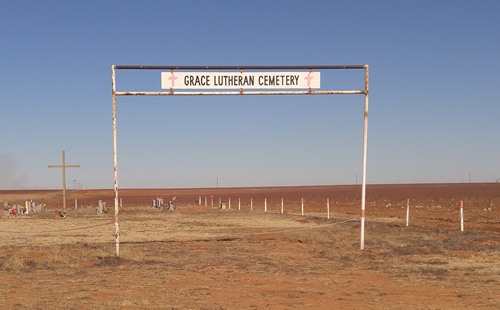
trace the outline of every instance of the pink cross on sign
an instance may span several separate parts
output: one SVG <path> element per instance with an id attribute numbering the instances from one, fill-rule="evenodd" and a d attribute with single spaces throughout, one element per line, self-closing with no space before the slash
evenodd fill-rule
<path id="1" fill-rule="evenodd" d="M 311 76 L 311 72 L 309 72 L 307 76 L 308 77 L 303 78 L 306 80 L 307 80 L 307 87 L 310 87 L 311 78 L 312 79 L 315 77 Z"/>
<path id="2" fill-rule="evenodd" d="M 171 76 L 167 79 L 171 80 L 171 88 L 173 88 L 175 83 L 175 80 L 178 78 L 174 76 L 174 72 L 172 71 L 171 71 Z"/>

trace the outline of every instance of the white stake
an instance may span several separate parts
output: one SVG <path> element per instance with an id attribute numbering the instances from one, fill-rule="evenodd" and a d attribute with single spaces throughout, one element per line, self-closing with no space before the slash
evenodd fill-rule
<path id="1" fill-rule="evenodd" d="M 328 197 L 327 199 L 327 219 L 331 218 L 330 217 L 330 202 Z"/>
<path id="2" fill-rule="evenodd" d="M 464 229 L 464 225 L 463 208 L 463 200 L 461 200 L 460 205 L 460 218 L 461 230 L 463 233 Z"/>
<path id="3" fill-rule="evenodd" d="M 75 209 L 79 208 L 78 207 L 78 203 L 76 197 L 75 199 Z"/>
<path id="4" fill-rule="evenodd" d="M 409 199 L 407 199 L 407 203 L 406 218 L 406 225 L 408 228 L 409 224 Z"/>
<path id="5" fill-rule="evenodd" d="M 231 198 L 228 198 L 228 208 L 231 209 Z"/>
<path id="6" fill-rule="evenodd" d="M 250 209 L 253 210 L 253 198 L 251 198 L 250 201 Z"/>
<path id="7" fill-rule="evenodd" d="M 264 209 L 266 213 L 267 211 L 267 198 L 265 198 L 264 205 Z"/>
<path id="8" fill-rule="evenodd" d="M 284 202 L 282 197 L 281 199 L 281 214 L 285 213 L 284 212 Z"/>
<path id="9" fill-rule="evenodd" d="M 304 216 L 304 200 L 305 199 L 301 198 L 301 215 Z"/>
<path id="10" fill-rule="evenodd" d="M 238 198 L 238 210 L 241 210 L 241 200 L 242 199 Z"/>

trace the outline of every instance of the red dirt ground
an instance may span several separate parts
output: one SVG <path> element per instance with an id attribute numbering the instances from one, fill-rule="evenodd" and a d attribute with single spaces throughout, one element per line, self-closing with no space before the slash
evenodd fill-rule
<path id="1" fill-rule="evenodd" d="M 68 218 L 54 220 L 52 209 L 62 209 L 61 191 L 0 191 L 0 201 L 23 204 L 25 199 L 46 203 L 49 210 L 34 215 L 0 219 L 0 309 L 327 309 L 500 309 L 500 183 L 479 184 L 421 184 L 371 185 L 367 186 L 365 249 L 359 250 L 361 186 L 318 186 L 251 188 L 162 189 L 124 189 L 119 191 L 123 204 L 120 210 L 120 257 L 115 257 L 113 190 L 68 190 Z M 170 214 L 151 208 L 151 201 L 158 196 L 167 200 L 175 196 L 179 208 Z M 94 211 L 98 200 L 105 200 L 111 212 L 97 216 Z M 212 195 L 214 204 L 231 202 L 231 210 L 211 207 Z M 464 232 L 460 231 L 460 200 L 464 206 Z M 410 199 L 410 226 L 405 225 L 407 199 Z M 330 199 L 330 219 L 326 218 L 326 198 Z M 304 216 L 300 215 L 302 197 L 304 201 Z M 78 199 L 79 209 L 73 209 L 74 199 Z M 282 197 L 285 214 L 281 214 Z M 267 213 L 263 208 L 267 200 Z"/>

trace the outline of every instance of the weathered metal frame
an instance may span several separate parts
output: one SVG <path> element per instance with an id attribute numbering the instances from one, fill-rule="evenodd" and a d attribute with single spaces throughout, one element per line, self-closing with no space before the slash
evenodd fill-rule
<path id="1" fill-rule="evenodd" d="M 117 151 L 117 111 L 116 102 L 117 96 L 195 96 L 206 95 L 210 96 L 219 95 L 313 95 L 364 95 L 364 114 L 363 137 L 362 189 L 361 208 L 360 223 L 361 221 L 360 243 L 360 248 L 364 249 L 365 208 L 366 204 L 366 172 L 367 150 L 368 114 L 369 76 L 369 65 L 336 65 L 302 66 L 153 66 L 119 65 L 112 65 L 112 111 L 113 145 L 114 181 L 115 230 L 115 238 L 116 256 L 119 256 L 119 240 L 120 235 L 119 222 L 118 174 Z M 242 72 L 245 70 L 293 70 L 291 69 L 308 70 L 356 70 L 363 69 L 365 73 L 365 86 L 364 90 L 316 90 L 310 89 L 302 91 L 245 91 L 241 89 L 238 91 L 187 91 L 177 92 L 172 89 L 168 91 L 116 91 L 116 70 L 227 70 L 238 70 Z"/>

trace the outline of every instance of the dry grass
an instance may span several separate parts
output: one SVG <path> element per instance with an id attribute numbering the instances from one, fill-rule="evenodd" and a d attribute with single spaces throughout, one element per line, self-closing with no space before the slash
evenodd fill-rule
<path id="1" fill-rule="evenodd" d="M 321 213 L 305 216 L 279 214 L 275 212 L 224 210 L 200 207 L 182 207 L 174 213 L 163 213 L 151 208 L 127 206 L 121 213 L 121 237 L 120 258 L 115 257 L 113 214 L 97 215 L 93 209 L 68 210 L 68 218 L 64 220 L 53 219 L 50 211 L 26 217 L 1 221 L 0 258 L 0 308 L 61 309 L 147 309 L 152 308 L 175 309 L 288 309 L 309 308 L 320 309 L 343 308 L 411 308 L 418 304 L 420 308 L 469 308 L 498 309 L 500 302 L 496 292 L 500 286 L 500 267 L 497 262 L 500 251 L 500 237 L 498 233 L 478 230 L 463 232 L 435 226 L 416 225 L 405 228 L 401 219 L 381 216 L 368 219 L 366 230 L 366 251 L 359 251 L 359 224 L 354 211 L 332 213 L 332 219 L 328 220 Z"/>
<path id="2" fill-rule="evenodd" d="M 55 245 L 39 246 L 26 248 L 24 247 L 15 247 L 11 246 L 2 248 L 2 254 L 0 257 L 0 270 L 12 272 L 27 272 L 35 270 L 67 268 L 79 268 L 98 263 L 100 259 L 110 256 L 109 249 L 105 249 L 103 245 L 97 246 L 87 244 L 61 245 Z"/>

